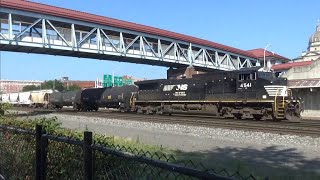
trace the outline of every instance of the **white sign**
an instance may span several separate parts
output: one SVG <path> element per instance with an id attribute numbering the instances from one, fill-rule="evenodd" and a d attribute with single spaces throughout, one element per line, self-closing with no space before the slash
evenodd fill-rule
<path id="1" fill-rule="evenodd" d="M 163 90 L 164 91 L 171 91 L 175 88 L 176 91 L 186 91 L 188 88 L 188 84 L 180 84 L 176 85 L 164 85 Z"/>
<path id="2" fill-rule="evenodd" d="M 252 86 L 252 84 L 250 83 L 241 83 L 240 86 L 242 88 L 251 88 Z"/>

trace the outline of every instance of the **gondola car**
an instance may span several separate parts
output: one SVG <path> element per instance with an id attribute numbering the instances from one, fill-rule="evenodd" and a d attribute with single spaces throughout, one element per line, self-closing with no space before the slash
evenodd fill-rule
<path id="1" fill-rule="evenodd" d="M 276 78 L 272 72 L 268 72 L 260 71 L 259 68 L 252 68 L 248 69 L 229 72 L 215 72 L 203 74 L 198 74 L 189 79 L 182 79 L 166 80 L 168 79 L 141 81 L 135 84 L 140 88 L 132 105 L 133 110 L 140 113 L 151 114 L 157 113 L 160 114 L 186 113 L 207 114 L 231 118 L 265 120 L 269 119 L 274 120 L 279 120 L 300 121 L 300 117 L 301 108 L 299 99 L 292 97 L 291 92 L 287 87 L 287 80 L 283 78 Z"/>

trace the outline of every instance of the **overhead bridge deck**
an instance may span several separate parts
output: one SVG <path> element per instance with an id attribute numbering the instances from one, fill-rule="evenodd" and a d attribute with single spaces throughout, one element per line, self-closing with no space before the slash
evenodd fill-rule
<path id="1" fill-rule="evenodd" d="M 108 60 L 173 67 L 183 67 L 191 65 L 204 69 L 231 70 L 236 70 L 245 67 L 250 67 L 258 65 L 256 57 L 249 52 L 212 42 L 176 33 L 146 26 L 99 16 L 42 4 L 27 1 L 13 0 L 0 0 L 0 51 L 7 51 L 57 55 Z"/>

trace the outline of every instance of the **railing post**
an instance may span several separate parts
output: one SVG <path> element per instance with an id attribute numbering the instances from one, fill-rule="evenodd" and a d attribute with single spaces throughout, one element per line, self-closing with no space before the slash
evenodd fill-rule
<path id="1" fill-rule="evenodd" d="M 85 131 L 84 134 L 84 144 L 83 148 L 84 160 L 84 179 L 87 180 L 93 180 L 94 175 L 93 170 L 93 155 L 91 146 L 93 141 L 92 140 L 92 132 Z"/>
<path id="2" fill-rule="evenodd" d="M 40 172 L 41 170 L 40 174 L 40 178 L 41 180 L 45 180 L 46 178 L 47 161 L 47 154 L 48 140 L 46 136 L 42 136 L 45 134 L 46 134 L 46 132 L 44 128 L 42 131 L 41 142 L 40 140 L 41 146 L 41 158 L 40 162 L 41 164 Z"/>
<path id="3" fill-rule="evenodd" d="M 36 125 L 36 164 L 35 162 L 36 166 L 36 180 L 41 180 L 41 143 L 42 129 L 42 125 Z"/>

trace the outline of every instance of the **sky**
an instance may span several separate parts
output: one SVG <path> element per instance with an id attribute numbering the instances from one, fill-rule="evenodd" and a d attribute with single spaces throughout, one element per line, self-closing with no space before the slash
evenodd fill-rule
<path id="1" fill-rule="evenodd" d="M 195 1 L 169 0 L 156 1 L 150 0 L 89 0 L 32 0 L 32 1 L 109 17 L 155 27 L 197 37 L 237 48 L 244 50 L 259 48 L 264 48 L 267 44 L 271 44 L 268 50 L 292 59 L 300 55 L 302 51 L 306 50 L 309 38 L 315 31 L 317 20 L 320 19 L 320 0 L 270 0 L 266 1 L 258 0 L 226 0 L 222 1 L 218 0 L 199 0 Z M 0 51 L 1 65 L 1 79 L 20 80 L 46 80 L 58 78 L 62 76 L 67 76 L 71 80 L 94 80 L 97 78 L 102 78 L 103 74 L 127 75 L 142 78 L 154 79 L 159 78 L 165 78 L 167 68 L 155 66 L 90 59 L 45 55 L 32 54 Z"/>

